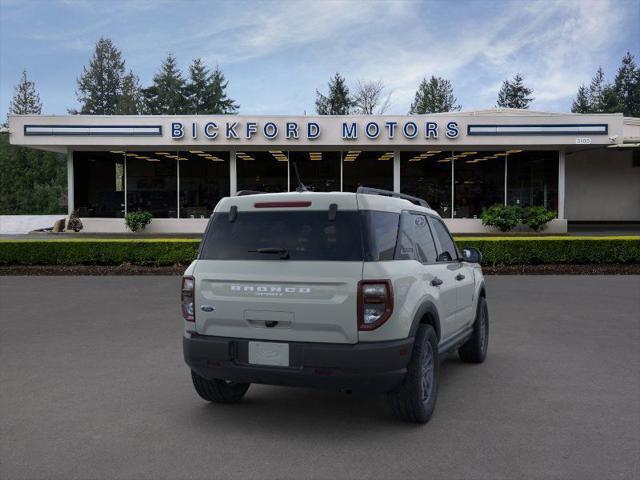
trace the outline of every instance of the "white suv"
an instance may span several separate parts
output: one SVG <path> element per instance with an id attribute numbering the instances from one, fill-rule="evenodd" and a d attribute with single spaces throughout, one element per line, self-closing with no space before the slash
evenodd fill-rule
<path id="1" fill-rule="evenodd" d="M 326 193 L 302 192 L 263 194 L 244 192 L 219 202 L 207 226 L 197 259 L 187 268 L 182 283 L 182 312 L 185 320 L 184 353 L 197 393 L 205 400 L 228 403 L 240 401 L 252 383 L 387 393 L 394 414 L 404 421 L 426 423 L 434 410 L 438 388 L 438 364 L 449 352 L 457 350 L 463 362 L 481 363 L 486 355 L 488 339 L 488 311 L 479 251 L 471 248 L 460 254 L 445 224 L 424 200 L 383 190 L 360 188 L 357 193 Z"/>

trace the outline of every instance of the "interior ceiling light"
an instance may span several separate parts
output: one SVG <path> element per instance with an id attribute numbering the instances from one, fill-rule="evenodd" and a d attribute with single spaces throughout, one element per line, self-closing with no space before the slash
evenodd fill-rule
<path id="1" fill-rule="evenodd" d="M 161 155 L 166 156 L 170 155 L 170 153 L 166 152 L 153 152 L 157 155 Z"/>
<path id="2" fill-rule="evenodd" d="M 134 157 L 135 157 L 138 155 L 134 153 L 125 153 L 125 156 Z"/>
<path id="3" fill-rule="evenodd" d="M 518 153 L 522 152 L 522 150 L 510 150 L 505 153 L 511 154 Z"/>
<path id="4" fill-rule="evenodd" d="M 496 153 L 495 156 L 498 157 L 502 156 L 506 156 L 506 153 Z"/>
<path id="5" fill-rule="evenodd" d="M 446 158 L 442 159 L 436 161 L 439 163 L 448 163 L 452 160 L 449 158 Z"/>
<path id="6" fill-rule="evenodd" d="M 135 155 L 135 158 L 140 159 L 147 159 L 150 157 L 144 156 Z"/>
<path id="7" fill-rule="evenodd" d="M 189 151 L 189 153 L 196 154 L 201 154 L 205 152 L 201 151 Z"/>
<path id="8" fill-rule="evenodd" d="M 147 158 L 146 160 L 149 162 L 160 162 L 160 160 L 155 158 Z"/>
<path id="9" fill-rule="evenodd" d="M 126 152 L 122 151 L 110 151 L 110 153 L 117 154 L 123 154 Z"/>
<path id="10" fill-rule="evenodd" d="M 434 150 L 432 151 L 427 151 L 427 153 L 434 154 L 443 152 L 439 150 Z"/>

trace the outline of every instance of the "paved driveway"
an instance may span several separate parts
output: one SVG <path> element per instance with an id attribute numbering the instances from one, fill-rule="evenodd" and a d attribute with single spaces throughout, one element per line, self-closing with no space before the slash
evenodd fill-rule
<path id="1" fill-rule="evenodd" d="M 543 478 L 607 479 L 640 477 L 640 277 L 489 277 L 488 290 L 492 327 L 489 356 L 485 364 L 471 367 L 453 359 L 443 364 L 440 395 L 435 415 L 427 426 L 413 426 L 394 421 L 383 398 L 253 385 L 243 403 L 235 406 L 208 405 L 196 396 L 181 357 L 181 321 L 178 315 L 178 277 L 0 277 L 0 478 L 92 479 L 265 478 L 387 478 L 506 479 Z"/>

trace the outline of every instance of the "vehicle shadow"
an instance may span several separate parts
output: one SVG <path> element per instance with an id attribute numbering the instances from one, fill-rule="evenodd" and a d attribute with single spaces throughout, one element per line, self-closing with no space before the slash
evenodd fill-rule
<path id="1" fill-rule="evenodd" d="M 365 432 L 370 434 L 380 427 L 385 432 L 392 427 L 404 432 L 409 427 L 420 427 L 397 421 L 392 414 L 384 394 L 347 393 L 313 389 L 278 387 L 259 385 L 252 385 L 243 400 L 237 404 L 231 405 L 203 403 L 194 403 L 192 408 L 187 409 L 190 422 L 204 429 L 224 429 L 231 428 L 238 433 L 255 433 L 259 431 L 295 436 L 307 434 L 312 427 L 315 435 L 333 435 L 337 429 L 344 435 L 360 436 Z M 453 356 L 441 364 L 440 370 L 441 376 L 439 400 L 446 395 L 447 391 L 456 381 L 456 377 L 474 374 L 467 366 Z M 439 401 L 433 421 L 439 416 L 447 413 L 446 403 Z"/>

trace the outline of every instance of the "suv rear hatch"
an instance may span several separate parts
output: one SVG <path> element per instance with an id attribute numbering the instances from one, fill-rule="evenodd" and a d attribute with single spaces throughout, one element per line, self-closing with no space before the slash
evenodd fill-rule
<path id="1" fill-rule="evenodd" d="M 196 281 L 195 298 L 196 332 L 203 335 L 270 340 L 342 343 L 356 343 L 358 338 L 357 325 L 357 285 L 362 278 L 363 248 L 356 194 L 321 194 L 306 192 L 298 194 L 267 194 L 226 198 L 218 205 L 206 231 L 194 273 Z"/>

